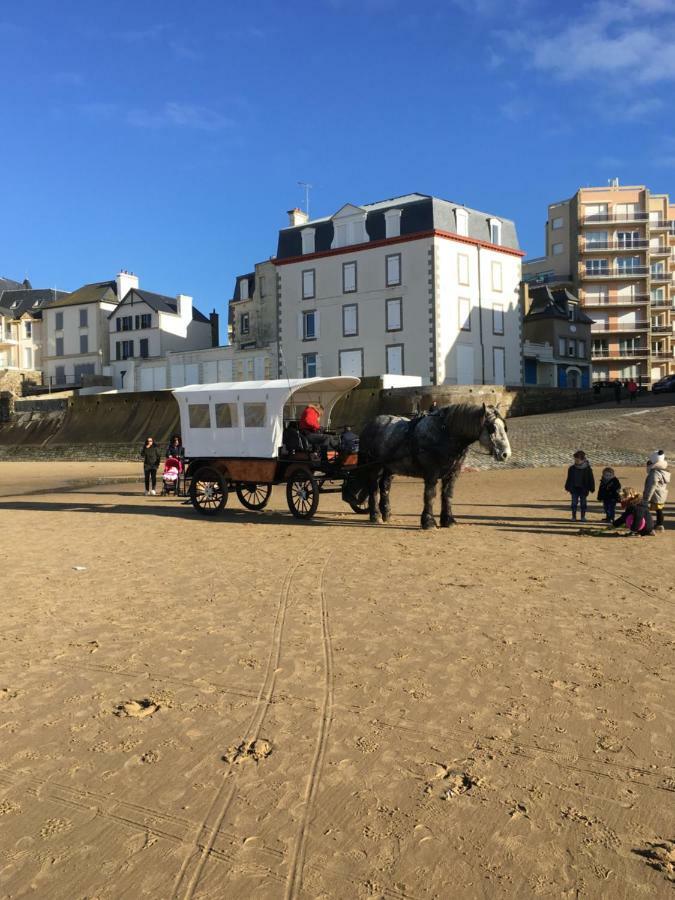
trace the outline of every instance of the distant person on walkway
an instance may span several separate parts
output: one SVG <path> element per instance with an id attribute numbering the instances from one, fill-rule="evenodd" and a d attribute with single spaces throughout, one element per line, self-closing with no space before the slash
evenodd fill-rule
<path id="1" fill-rule="evenodd" d="M 654 536 L 653 523 L 648 504 L 644 502 L 643 496 L 638 492 L 630 488 L 623 488 L 620 501 L 623 512 L 612 524 L 616 527 L 624 524 L 629 528 L 628 536 Z"/>
<path id="2" fill-rule="evenodd" d="M 148 437 L 140 453 L 143 459 L 145 487 L 145 495 L 156 495 L 156 490 L 157 472 L 161 459 L 161 454 L 152 437 Z"/>
<path id="3" fill-rule="evenodd" d="M 574 464 L 569 467 L 565 485 L 565 489 L 571 496 L 571 503 L 572 519 L 577 520 L 577 508 L 580 507 L 580 518 L 582 522 L 586 522 L 587 496 L 595 491 L 595 482 L 592 469 L 584 451 L 578 450 L 573 454 Z"/>
<path id="4" fill-rule="evenodd" d="M 613 387 L 615 400 L 617 404 L 621 404 L 622 396 L 622 383 L 618 378 L 613 381 Z"/>
<path id="5" fill-rule="evenodd" d="M 663 450 L 658 450 L 650 454 L 647 464 L 647 476 L 645 482 L 643 494 L 644 501 L 655 514 L 656 518 L 655 531 L 660 532 L 664 531 L 664 509 L 668 496 L 668 489 L 671 475 L 668 469 L 668 464 Z"/>
<path id="6" fill-rule="evenodd" d="M 602 502 L 606 521 L 611 522 L 614 520 L 616 508 L 620 498 L 621 484 L 619 480 L 615 475 L 614 469 L 609 466 L 603 469 L 597 497 L 598 501 Z"/>
<path id="7" fill-rule="evenodd" d="M 628 380 L 627 385 L 626 385 L 630 402 L 634 402 L 636 399 L 638 393 L 639 387 L 635 380 L 632 378 Z"/>
<path id="8" fill-rule="evenodd" d="M 181 441 L 180 435 L 174 434 L 171 438 L 166 450 L 165 457 L 174 457 L 183 462 L 185 455 L 185 451 Z"/>

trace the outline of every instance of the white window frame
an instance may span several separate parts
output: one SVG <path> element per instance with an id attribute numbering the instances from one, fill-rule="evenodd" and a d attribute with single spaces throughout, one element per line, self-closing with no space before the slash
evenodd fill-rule
<path id="1" fill-rule="evenodd" d="M 387 239 L 392 238 L 399 237 L 400 233 L 401 209 L 392 209 L 385 212 L 385 235 Z"/>
<path id="2" fill-rule="evenodd" d="M 364 352 L 363 348 L 354 348 L 348 349 L 339 350 L 338 354 L 339 368 L 339 374 L 342 375 L 342 356 L 347 353 L 350 354 L 356 353 L 360 353 L 361 357 L 360 377 L 362 377 L 364 372 Z"/>
<path id="3" fill-rule="evenodd" d="M 390 344 L 385 346 L 385 361 L 386 359 L 385 368 L 387 374 L 405 374 L 405 364 L 404 343 L 398 343 L 396 344 Z M 395 350 L 400 351 L 400 372 L 392 372 L 390 364 L 390 352 Z"/>
<path id="4" fill-rule="evenodd" d="M 459 330 L 469 332 L 471 331 L 471 314 L 472 306 L 470 298 L 460 297 L 458 300 L 458 322 Z"/>
<path id="5" fill-rule="evenodd" d="M 502 241 L 502 225 L 501 221 L 494 219 L 490 219 L 490 242 L 495 245 L 501 245 Z"/>
<path id="6" fill-rule="evenodd" d="M 315 228 L 306 228 L 301 230 L 302 246 L 302 253 L 303 255 L 315 253 Z"/>
<path id="7" fill-rule="evenodd" d="M 239 284 L 239 300 L 249 300 L 249 283 L 248 278 L 241 278 Z"/>
<path id="8" fill-rule="evenodd" d="M 492 304 L 492 331 L 494 335 L 504 335 L 504 327 L 505 323 L 504 318 L 504 308 L 502 304 Z M 501 328 L 499 331 L 498 327 L 501 323 Z"/>
<path id="9" fill-rule="evenodd" d="M 564 251 L 564 247 L 563 243 L 558 242 L 552 244 L 552 255 L 562 255 Z"/>
<path id="10" fill-rule="evenodd" d="M 350 261 L 342 263 L 342 293 L 355 293 L 358 289 L 358 276 L 357 261 Z M 352 272 L 351 276 L 347 274 Z"/>
<path id="11" fill-rule="evenodd" d="M 564 224 L 564 220 L 563 217 L 555 217 L 552 221 L 552 229 L 555 230 L 562 228 Z"/>
<path id="12" fill-rule="evenodd" d="M 459 207 L 455 209 L 456 233 L 461 236 L 468 236 L 469 232 L 468 225 L 469 215 L 467 210 Z"/>
<path id="13" fill-rule="evenodd" d="M 247 311 L 246 313 L 240 313 L 240 335 L 250 335 L 250 315 Z"/>
<path id="14" fill-rule="evenodd" d="M 315 351 L 310 353 L 306 353 L 302 355 L 302 377 L 307 378 L 316 377 L 318 370 L 318 355 Z M 310 371 L 313 364 L 313 375 Z"/>
<path id="15" fill-rule="evenodd" d="M 403 331 L 402 312 L 402 300 L 401 296 L 396 298 L 391 298 L 386 300 L 385 309 L 385 329 L 387 333 L 398 332 Z M 394 324 L 394 325 L 391 324 L 392 318 L 396 321 L 396 315 L 392 315 L 392 310 L 397 310 L 398 325 Z"/>
<path id="16" fill-rule="evenodd" d="M 493 260 L 491 263 L 491 276 L 492 290 L 496 292 L 502 292 L 503 288 L 502 267 L 502 262 Z"/>
<path id="17" fill-rule="evenodd" d="M 317 318 L 317 310 L 310 310 L 302 312 L 302 341 L 312 341 L 318 339 Z M 311 320 L 313 324 L 312 334 L 308 333 L 307 323 L 310 321 L 310 315 L 312 318 Z"/>
<path id="18" fill-rule="evenodd" d="M 344 337 L 353 337 L 358 336 L 359 330 L 359 325 L 358 304 L 354 303 L 355 304 L 346 304 L 342 306 L 342 333 Z M 347 316 L 352 310 L 354 314 L 354 325 L 353 330 L 348 330 L 347 325 Z"/>
<path id="19" fill-rule="evenodd" d="M 457 271 L 458 285 L 467 286 L 470 284 L 470 278 L 469 257 L 467 254 L 459 253 L 457 255 Z"/>
<path id="20" fill-rule="evenodd" d="M 386 286 L 389 287 L 401 285 L 402 281 L 402 268 L 401 253 L 387 255 L 385 259 L 385 268 Z"/>
<path id="21" fill-rule="evenodd" d="M 303 300 L 310 299 L 314 299 L 316 295 L 316 269 L 304 269 L 301 274 L 301 295 Z"/>

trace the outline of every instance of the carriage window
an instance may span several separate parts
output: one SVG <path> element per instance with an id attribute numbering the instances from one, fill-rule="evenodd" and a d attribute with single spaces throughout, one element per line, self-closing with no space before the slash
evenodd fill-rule
<path id="1" fill-rule="evenodd" d="M 247 428 L 260 428 L 265 427 L 266 413 L 266 403 L 244 403 L 243 407 L 244 415 L 244 423 Z"/>
<path id="2" fill-rule="evenodd" d="M 237 427 L 238 423 L 237 408 L 236 404 L 222 403 L 215 403 L 216 428 L 230 428 Z"/>
<path id="3" fill-rule="evenodd" d="M 189 414 L 189 424 L 191 428 L 211 428 L 209 405 L 207 404 L 191 404 L 188 406 Z"/>

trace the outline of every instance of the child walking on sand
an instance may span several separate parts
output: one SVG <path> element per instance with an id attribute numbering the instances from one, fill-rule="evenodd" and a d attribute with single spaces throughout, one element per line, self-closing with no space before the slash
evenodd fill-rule
<path id="1" fill-rule="evenodd" d="M 612 467 L 607 467 L 603 469 L 597 497 L 598 501 L 602 502 L 605 515 L 605 521 L 612 522 L 615 516 L 615 510 L 620 498 L 621 485 Z"/>
<path id="2" fill-rule="evenodd" d="M 582 523 L 586 521 L 587 500 L 588 494 L 595 491 L 595 482 L 592 469 L 584 451 L 578 450 L 573 454 L 574 464 L 569 467 L 565 485 L 565 489 L 571 496 L 571 503 L 572 519 L 577 520 L 577 509 L 580 505 L 581 519 Z"/>
<path id="3" fill-rule="evenodd" d="M 656 521 L 655 530 L 659 532 L 664 531 L 664 507 L 667 500 L 670 475 L 668 468 L 668 463 L 662 450 L 658 450 L 650 454 L 647 464 L 647 474 L 643 493 L 644 501 L 656 515 Z"/>
<path id="4" fill-rule="evenodd" d="M 612 524 L 616 527 L 625 524 L 629 529 L 628 536 L 654 536 L 653 523 L 648 504 L 644 502 L 643 496 L 638 492 L 630 488 L 624 488 L 621 492 L 620 502 L 623 512 Z"/>

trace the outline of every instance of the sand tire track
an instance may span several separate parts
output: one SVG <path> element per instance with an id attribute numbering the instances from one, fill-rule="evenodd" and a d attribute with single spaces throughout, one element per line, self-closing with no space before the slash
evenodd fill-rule
<path id="1" fill-rule="evenodd" d="M 172 897 L 176 899 L 182 895 L 185 900 L 189 900 L 193 897 L 207 859 L 213 848 L 215 840 L 235 795 L 237 783 L 237 768 L 235 763 L 231 763 L 223 775 L 222 782 L 215 795 L 176 877 Z M 256 699 L 256 707 L 243 736 L 245 741 L 250 742 L 257 740 L 273 696 L 281 653 L 283 634 L 291 586 L 296 571 L 315 550 L 316 543 L 305 550 L 287 571 L 281 587 L 273 629 L 271 645 L 264 678 Z M 213 823 L 209 825 L 210 820 L 217 809 Z"/>
<path id="2" fill-rule="evenodd" d="M 320 573 L 319 584 L 322 636 L 322 645 L 324 660 L 324 689 L 319 728 L 314 756 L 310 768 L 305 794 L 304 808 L 298 830 L 287 879 L 285 895 L 286 900 L 294 900 L 298 895 L 301 888 L 308 832 L 313 807 L 320 781 L 330 729 L 334 713 L 334 675 L 333 654 L 325 586 L 325 573 L 332 554 L 328 554 Z"/>

